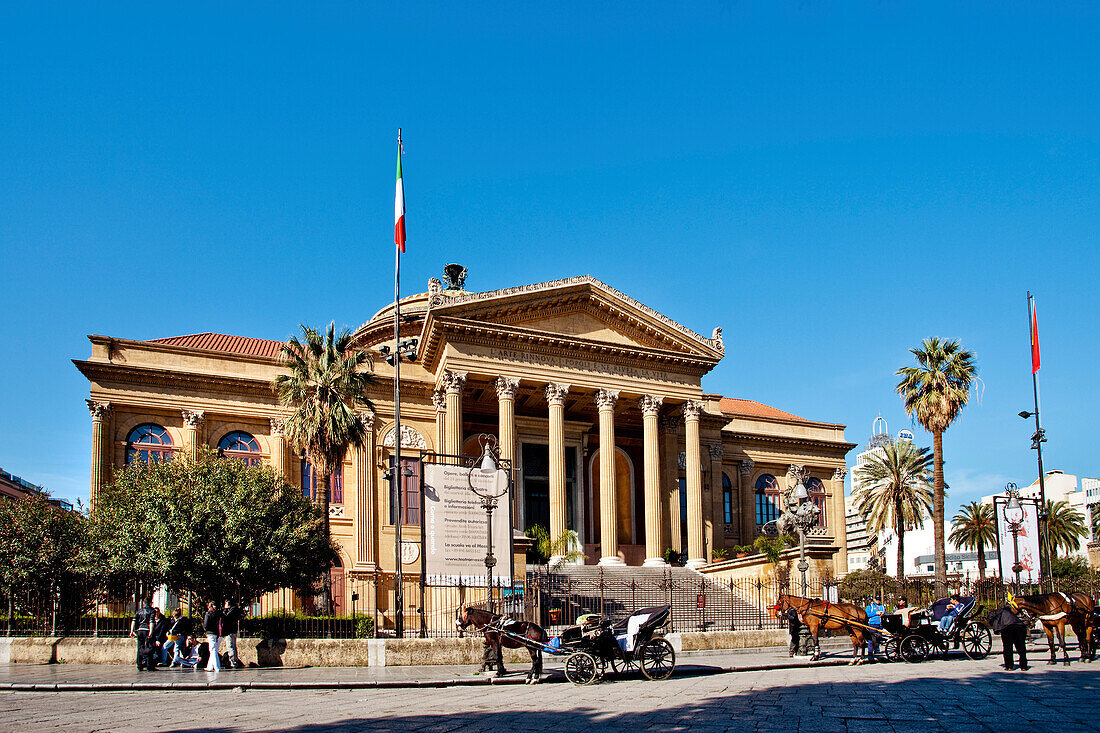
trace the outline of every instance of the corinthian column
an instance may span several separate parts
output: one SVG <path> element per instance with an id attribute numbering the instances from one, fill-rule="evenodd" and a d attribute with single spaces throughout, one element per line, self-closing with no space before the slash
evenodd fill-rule
<path id="1" fill-rule="evenodd" d="M 205 413 L 202 411 L 193 411 L 184 409 L 181 412 L 184 424 L 184 438 L 185 450 L 192 460 L 197 460 L 201 443 L 201 432 L 205 419 Z"/>
<path id="2" fill-rule="evenodd" d="M 376 487 L 376 473 L 373 463 L 375 452 L 375 417 L 373 413 L 365 412 L 360 415 L 365 428 L 364 445 L 356 454 L 357 503 L 356 512 L 356 570 L 373 571 L 376 567 L 375 536 L 377 500 Z"/>
<path id="3" fill-rule="evenodd" d="M 721 443 L 707 445 L 710 459 L 710 521 L 704 518 L 705 532 L 705 537 L 709 539 L 709 545 L 712 550 L 717 548 L 720 538 L 724 546 L 724 529 L 716 529 L 716 527 L 724 527 L 724 503 L 722 462 L 723 462 L 723 447 Z M 733 520 L 734 509 L 731 496 L 731 524 Z"/>
<path id="4" fill-rule="evenodd" d="M 705 555 L 703 513 L 702 484 L 700 453 L 699 417 L 702 406 L 700 402 L 686 401 L 682 409 L 685 426 L 685 471 L 687 498 L 687 507 L 688 567 L 698 568 L 708 563 Z"/>
<path id="5" fill-rule="evenodd" d="M 600 389 L 596 394 L 596 403 L 598 408 L 600 436 L 600 504 L 601 528 L 601 552 L 600 565 L 623 565 L 624 563 L 618 556 L 618 540 L 617 491 L 615 469 L 615 443 L 614 410 L 619 394 L 616 390 Z"/>
<path id="6" fill-rule="evenodd" d="M 97 496 L 108 480 L 111 462 L 110 447 L 110 422 L 111 408 L 109 402 L 97 402 L 87 398 L 86 402 L 92 418 L 92 444 L 90 494 L 90 504 L 93 508 Z"/>
<path id="7" fill-rule="evenodd" d="M 638 401 L 643 417 L 643 445 L 646 557 L 643 566 L 662 567 L 667 565 L 662 558 L 661 529 L 660 470 L 658 420 L 662 401 L 662 397 L 646 395 Z"/>
<path id="8" fill-rule="evenodd" d="M 442 379 L 445 396 L 446 415 L 445 420 L 445 453 L 455 456 L 461 454 L 462 434 L 462 390 L 467 377 L 467 373 L 444 370 Z"/>
<path id="9" fill-rule="evenodd" d="M 445 453 L 446 435 L 445 429 L 446 421 L 446 395 L 444 390 L 437 389 L 432 392 L 432 402 L 436 409 L 436 423 L 435 450 L 440 453 Z"/>
<path id="10" fill-rule="evenodd" d="M 834 544 L 838 547 L 838 551 L 834 557 L 834 577 L 842 577 L 848 570 L 847 561 L 846 521 L 844 503 L 845 490 L 844 479 L 848 468 L 835 468 L 832 478 L 833 487 L 832 495 L 828 500 L 831 504 L 832 516 L 831 516 Z"/>
<path id="11" fill-rule="evenodd" d="M 286 442 L 284 433 L 285 419 L 278 417 L 270 418 L 271 465 L 275 473 L 286 479 L 288 475 L 286 468 Z"/>
<path id="12" fill-rule="evenodd" d="M 519 382 L 518 378 L 500 376 L 494 382 L 495 387 L 498 398 L 498 432 L 500 459 L 508 461 L 513 473 L 514 482 L 515 438 L 515 398 Z M 518 523 L 519 515 L 519 492 L 513 491 L 513 517 Z"/>
<path id="13" fill-rule="evenodd" d="M 564 443 L 564 401 L 570 385 L 551 383 L 546 386 L 545 391 L 548 406 L 549 440 L 549 475 L 550 531 L 551 541 L 557 541 L 566 530 L 566 501 Z M 556 557 L 551 560 L 561 559 Z"/>

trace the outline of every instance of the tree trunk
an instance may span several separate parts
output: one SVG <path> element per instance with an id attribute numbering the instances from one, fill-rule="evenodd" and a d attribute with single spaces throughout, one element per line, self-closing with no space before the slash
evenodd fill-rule
<path id="1" fill-rule="evenodd" d="M 329 474 L 319 462 L 312 462 L 314 474 L 314 486 L 316 499 L 320 504 L 323 520 L 323 535 L 326 542 L 331 541 L 329 511 Z M 332 614 L 332 594 L 330 569 L 326 568 L 322 573 L 322 590 L 320 598 L 320 610 L 323 615 Z"/>
<path id="2" fill-rule="evenodd" d="M 895 497 L 894 515 L 895 521 L 895 530 L 898 539 L 897 550 L 897 578 L 900 583 L 904 581 L 904 541 L 905 525 L 901 510 L 901 495 Z"/>
<path id="3" fill-rule="evenodd" d="M 983 543 L 979 540 L 977 543 L 977 554 L 978 562 L 979 582 L 985 581 L 985 571 L 986 563 L 984 547 Z"/>
<path id="4" fill-rule="evenodd" d="M 934 442 L 934 489 L 933 506 L 935 573 L 935 582 L 937 597 L 947 597 L 947 576 L 945 542 L 944 513 L 944 483 L 942 439 L 942 431 L 933 432 Z"/>

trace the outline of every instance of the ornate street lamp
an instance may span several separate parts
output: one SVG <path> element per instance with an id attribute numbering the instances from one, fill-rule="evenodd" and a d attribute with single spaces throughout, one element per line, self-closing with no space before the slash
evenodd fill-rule
<path id="1" fill-rule="evenodd" d="M 487 514 L 486 527 L 487 549 L 485 559 L 488 606 L 490 612 L 495 613 L 492 588 L 493 584 L 492 571 L 497 562 L 493 552 L 493 512 L 501 498 L 508 495 L 511 482 L 511 471 L 500 468 L 498 441 L 493 435 L 482 434 L 477 437 L 482 447 L 482 455 L 468 470 L 468 483 L 470 490 L 482 500 L 482 507 Z"/>
<path id="2" fill-rule="evenodd" d="M 1025 513 L 1019 499 L 1018 489 L 1015 483 L 1009 482 L 1006 486 L 1006 492 L 1008 500 L 1004 507 L 1002 512 L 1013 538 L 1014 563 L 1011 569 L 1015 576 L 1015 593 L 1019 594 L 1020 578 L 1020 573 L 1023 568 L 1019 560 L 1018 543 L 1018 535 L 1023 525 Z"/>

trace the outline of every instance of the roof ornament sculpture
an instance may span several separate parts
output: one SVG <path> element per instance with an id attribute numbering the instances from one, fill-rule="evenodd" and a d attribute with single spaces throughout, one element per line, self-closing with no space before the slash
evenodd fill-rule
<path id="1" fill-rule="evenodd" d="M 443 283 L 446 290 L 452 290 L 463 291 L 468 269 L 460 264 L 455 263 L 451 263 L 444 266 L 444 278 Z"/>

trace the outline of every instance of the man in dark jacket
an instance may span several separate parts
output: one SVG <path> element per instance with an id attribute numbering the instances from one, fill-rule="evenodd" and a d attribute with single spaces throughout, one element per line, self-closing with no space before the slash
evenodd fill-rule
<path id="1" fill-rule="evenodd" d="M 151 605 L 152 597 L 145 597 L 143 601 L 143 605 L 137 610 L 131 623 L 130 638 L 137 638 L 137 654 L 136 661 L 138 670 L 147 669 L 152 672 L 155 668 L 154 656 L 155 648 L 151 643 L 150 638 L 155 614 Z"/>
<path id="2" fill-rule="evenodd" d="M 237 643 L 241 613 L 237 605 L 232 600 L 225 600 L 222 616 L 222 636 L 225 640 L 228 665 L 239 670 L 243 665 L 238 658 Z"/>
<path id="3" fill-rule="evenodd" d="M 793 608 L 788 608 L 785 614 L 788 626 L 790 636 L 789 649 L 789 657 L 793 657 L 796 653 L 800 653 L 800 636 L 802 624 L 799 613 Z"/>
<path id="4" fill-rule="evenodd" d="M 167 642 L 167 637 L 170 625 L 168 620 L 159 608 L 154 608 L 154 618 L 150 634 L 150 641 L 154 648 L 154 666 L 157 664 L 163 665 L 168 663 L 165 657 L 165 646 Z"/>
<path id="5" fill-rule="evenodd" d="M 1014 647 L 1019 658 L 1020 669 L 1024 671 L 1029 669 L 1026 654 L 1026 642 L 1027 626 L 1016 613 L 1011 604 L 1005 604 L 1003 607 L 991 613 L 988 620 L 993 630 L 1000 635 L 1002 640 L 1004 668 L 1008 670 L 1014 670 L 1013 649 Z"/>

